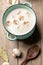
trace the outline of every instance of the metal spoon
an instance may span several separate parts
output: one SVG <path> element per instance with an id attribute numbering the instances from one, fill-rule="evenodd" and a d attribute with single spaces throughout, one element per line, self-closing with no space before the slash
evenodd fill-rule
<path id="1" fill-rule="evenodd" d="M 38 45 L 36 45 L 32 46 L 32 47 L 28 49 L 26 57 L 20 65 L 25 65 L 27 61 L 35 58 L 39 53 L 40 49 Z"/>

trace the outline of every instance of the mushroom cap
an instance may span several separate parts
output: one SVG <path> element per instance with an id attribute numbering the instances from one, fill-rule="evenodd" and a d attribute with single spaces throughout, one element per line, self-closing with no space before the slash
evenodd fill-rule
<path id="1" fill-rule="evenodd" d="M 9 65 L 9 62 L 5 62 L 1 65 Z"/>

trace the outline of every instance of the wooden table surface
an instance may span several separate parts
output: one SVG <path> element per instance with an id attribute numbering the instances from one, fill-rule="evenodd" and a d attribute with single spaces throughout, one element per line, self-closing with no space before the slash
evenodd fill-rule
<path id="1" fill-rule="evenodd" d="M 21 0 L 20 2 L 22 3 L 26 1 L 29 1 L 32 5 L 35 12 L 37 16 L 37 25 L 35 31 L 31 37 L 23 41 L 17 41 L 19 40 L 13 41 L 9 41 L 6 36 L 7 33 L 6 32 L 3 26 L 2 22 L 2 18 L 3 14 L 5 11 L 10 5 L 11 4 L 7 3 L 7 0 L 0 0 L 0 47 L 2 47 L 7 51 L 9 58 L 10 65 L 20 65 L 20 64 L 23 60 L 25 58 L 26 54 L 28 48 L 35 44 L 39 45 L 41 48 L 41 53 L 38 57 L 38 58 L 35 59 L 28 62 L 26 65 L 43 65 L 43 17 L 42 19 L 43 15 L 43 9 L 42 11 L 43 0 Z M 12 56 L 12 52 L 13 48 L 19 48 L 23 53 L 23 54 L 22 58 L 16 59 Z M 2 64 L 4 61 L 0 56 L 0 65 L 2 65 Z"/>

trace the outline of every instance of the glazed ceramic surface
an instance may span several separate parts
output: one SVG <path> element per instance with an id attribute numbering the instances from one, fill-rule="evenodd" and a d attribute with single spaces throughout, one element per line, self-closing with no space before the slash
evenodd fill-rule
<path id="1" fill-rule="evenodd" d="M 16 40 L 17 39 L 22 40 L 27 38 L 31 36 L 33 33 L 35 29 L 36 21 L 36 15 L 33 9 L 32 10 L 32 5 L 28 2 L 23 3 L 25 4 L 17 4 L 13 5 L 6 10 L 3 16 L 3 19 L 2 19 L 5 30 L 6 28 L 7 34 L 7 38 L 10 40 Z M 10 32 L 7 30 L 5 25 L 6 19 L 9 13 L 14 10 L 18 8 L 23 8 L 29 10 L 35 18 L 35 24 L 33 28 L 31 30 L 31 32 L 30 30 L 27 34 L 21 35 L 15 35 Z"/>

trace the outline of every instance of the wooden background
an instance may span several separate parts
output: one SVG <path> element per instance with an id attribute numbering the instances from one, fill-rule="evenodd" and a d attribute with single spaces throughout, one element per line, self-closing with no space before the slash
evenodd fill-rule
<path id="1" fill-rule="evenodd" d="M 9 58 L 10 65 L 20 65 L 20 64 L 24 58 L 25 58 L 26 54 L 28 48 L 32 46 L 30 45 L 38 44 L 41 48 L 41 54 L 38 56 L 39 57 L 27 63 L 26 65 L 43 65 L 43 17 L 42 19 L 43 15 L 43 8 L 42 10 L 43 6 L 42 8 L 43 4 L 43 0 L 21 0 L 20 2 L 22 3 L 26 1 L 29 1 L 32 5 L 35 12 L 37 16 L 37 26 L 35 30 L 35 31 L 31 37 L 23 41 L 17 41 L 19 40 L 13 41 L 9 41 L 6 37 L 6 32 L 3 26 L 2 22 L 2 18 L 3 14 L 5 11 L 10 5 L 11 4 L 7 3 L 7 0 L 0 0 L 0 47 L 2 47 L 7 51 Z M 12 52 L 13 48 L 19 48 L 23 53 L 23 54 L 22 58 L 18 59 L 16 59 L 12 56 Z M 2 64 L 4 61 L 0 56 L 0 65 L 2 65 Z"/>

